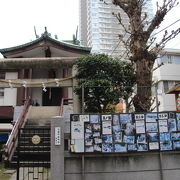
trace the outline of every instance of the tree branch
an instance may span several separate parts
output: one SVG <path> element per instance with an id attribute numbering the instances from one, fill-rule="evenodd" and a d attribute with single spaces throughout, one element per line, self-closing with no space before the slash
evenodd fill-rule
<path id="1" fill-rule="evenodd" d="M 168 0 L 168 3 L 167 0 L 163 0 L 163 5 L 160 7 L 157 1 L 157 10 L 155 15 L 149 26 L 147 30 L 147 32 L 148 38 L 154 30 L 154 29 L 158 28 L 160 24 L 161 24 L 164 19 L 164 18 L 169 11 L 173 9 L 171 8 L 173 8 L 179 4 L 178 2 L 177 4 L 177 0 Z"/>

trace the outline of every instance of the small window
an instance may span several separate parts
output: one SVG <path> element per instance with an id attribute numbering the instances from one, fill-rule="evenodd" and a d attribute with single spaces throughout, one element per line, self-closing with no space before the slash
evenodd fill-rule
<path id="1" fill-rule="evenodd" d="M 173 56 L 172 61 L 173 64 L 180 64 L 180 56 Z"/>
<path id="2" fill-rule="evenodd" d="M 5 72 L 0 72 L 0 79 L 5 79 Z"/>
<path id="3" fill-rule="evenodd" d="M 172 60 L 171 56 L 167 55 L 164 56 L 163 55 L 160 59 L 162 60 L 160 61 L 167 64 L 168 63 L 172 63 L 172 62 L 171 58 Z"/>
<path id="4" fill-rule="evenodd" d="M 3 97 L 4 97 L 4 88 L 0 88 L 0 98 Z"/>
<path id="5" fill-rule="evenodd" d="M 168 81 L 164 81 L 163 83 L 164 87 L 164 92 L 167 92 L 169 89 L 168 85 Z"/>
<path id="6" fill-rule="evenodd" d="M 175 85 L 175 81 L 165 81 L 163 82 L 164 88 L 164 92 L 166 92 L 170 89 Z"/>

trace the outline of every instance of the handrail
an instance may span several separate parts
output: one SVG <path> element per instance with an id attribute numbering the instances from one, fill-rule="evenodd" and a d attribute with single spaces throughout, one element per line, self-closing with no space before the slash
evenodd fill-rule
<path id="1" fill-rule="evenodd" d="M 72 100 L 74 99 L 70 98 L 62 98 L 61 101 L 60 109 L 59 114 L 61 117 L 63 114 L 63 113 L 64 107 L 63 109 L 64 105 L 73 104 L 73 101 Z"/>
<path id="2" fill-rule="evenodd" d="M 6 146 L 5 152 L 6 160 L 11 160 L 9 159 L 11 154 L 12 154 L 13 148 L 15 144 L 17 139 L 18 133 L 19 128 L 22 127 L 22 126 L 24 123 L 25 118 L 29 108 L 30 104 L 30 99 L 28 99 L 25 103 L 23 109 L 23 110 L 20 116 L 16 122 L 12 130 L 7 142 L 5 148 Z"/>

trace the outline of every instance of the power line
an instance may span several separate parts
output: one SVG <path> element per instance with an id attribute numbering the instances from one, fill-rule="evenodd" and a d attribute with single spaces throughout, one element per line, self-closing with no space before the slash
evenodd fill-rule
<path id="1" fill-rule="evenodd" d="M 177 20 L 171 24 L 164 28 L 158 32 L 152 35 L 153 36 L 154 36 L 165 30 L 175 24 L 179 21 L 180 21 L 180 19 Z"/>
<path id="2" fill-rule="evenodd" d="M 153 36 L 154 36 L 165 30 L 175 24 L 180 21 L 180 19 L 177 20 L 171 24 L 164 28 L 158 32 L 152 35 Z M 111 55 L 112 55 L 119 45 L 121 41 L 122 40 L 119 40 L 118 44 L 117 44 L 111 53 Z M 123 55 L 124 55 L 124 54 L 123 53 Z"/>

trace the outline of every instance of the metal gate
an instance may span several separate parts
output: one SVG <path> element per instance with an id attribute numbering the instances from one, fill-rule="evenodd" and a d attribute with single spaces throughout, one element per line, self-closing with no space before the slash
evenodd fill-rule
<path id="1" fill-rule="evenodd" d="M 17 153 L 17 180 L 48 180 L 50 176 L 50 128 L 43 128 L 39 127 L 41 128 L 23 128 L 19 129 L 18 136 L 18 141 L 17 152 L 14 153 Z"/>

